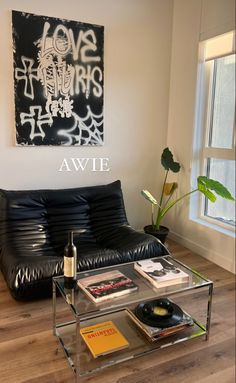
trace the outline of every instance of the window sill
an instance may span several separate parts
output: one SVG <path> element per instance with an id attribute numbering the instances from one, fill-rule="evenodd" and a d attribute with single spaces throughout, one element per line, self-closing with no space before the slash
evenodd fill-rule
<path id="1" fill-rule="evenodd" d="M 210 220 L 203 218 L 190 218 L 192 221 L 203 226 L 208 227 L 208 228 L 219 232 L 230 237 L 235 238 L 235 229 L 236 228 L 228 229 L 219 225 L 215 224 L 211 222 L 208 221 Z"/>

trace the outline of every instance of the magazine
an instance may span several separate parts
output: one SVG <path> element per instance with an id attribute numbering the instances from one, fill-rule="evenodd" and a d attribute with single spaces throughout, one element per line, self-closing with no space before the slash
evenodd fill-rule
<path id="1" fill-rule="evenodd" d="M 94 275 L 80 279 L 77 282 L 78 286 L 84 291 L 93 302 L 98 303 L 111 299 L 125 295 L 138 290 L 138 286 L 129 278 L 124 275 L 124 274 L 117 270 L 107 272 L 103 273 Z"/>
<path id="2" fill-rule="evenodd" d="M 174 334 L 185 329 L 186 327 L 193 326 L 194 322 L 190 315 L 185 312 L 184 313 L 183 318 L 180 323 L 177 324 L 170 327 L 165 328 L 153 327 L 146 324 L 141 321 L 135 314 L 134 310 L 127 309 L 126 311 L 130 318 L 138 327 L 143 333 L 143 334 L 147 336 L 149 340 L 153 342 L 158 340 L 164 337 L 166 337 Z"/>
<path id="3" fill-rule="evenodd" d="M 163 258 L 155 258 L 153 259 L 148 259 L 139 261 L 134 264 L 135 270 L 141 274 L 145 278 L 151 282 L 156 288 L 161 288 L 181 283 L 185 283 L 189 282 L 189 274 L 176 267 L 170 262 Z"/>
<path id="4" fill-rule="evenodd" d="M 130 345 L 126 339 L 121 333 L 112 321 L 108 321 L 104 322 L 91 326 L 85 327 L 80 330 L 80 333 L 92 354 L 94 358 L 114 352 L 128 347 Z"/>

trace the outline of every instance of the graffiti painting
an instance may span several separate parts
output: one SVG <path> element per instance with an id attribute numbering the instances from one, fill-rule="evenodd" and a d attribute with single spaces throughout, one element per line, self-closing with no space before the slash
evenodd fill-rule
<path id="1" fill-rule="evenodd" d="M 104 64 L 103 57 L 104 35 L 104 27 L 85 23 L 25 13 L 12 10 L 12 21 L 14 60 L 15 119 L 16 123 L 16 141 L 18 145 L 103 145 L 103 114 Z"/>

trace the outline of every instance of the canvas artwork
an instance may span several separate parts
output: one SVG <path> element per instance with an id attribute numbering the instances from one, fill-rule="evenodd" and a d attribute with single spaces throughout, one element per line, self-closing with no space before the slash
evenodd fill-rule
<path id="1" fill-rule="evenodd" d="M 104 113 L 103 109 L 104 69 L 103 51 L 104 43 L 104 27 L 86 23 L 36 15 L 12 10 L 12 21 L 14 60 L 14 85 L 15 107 L 16 141 L 17 145 L 103 145 Z"/>

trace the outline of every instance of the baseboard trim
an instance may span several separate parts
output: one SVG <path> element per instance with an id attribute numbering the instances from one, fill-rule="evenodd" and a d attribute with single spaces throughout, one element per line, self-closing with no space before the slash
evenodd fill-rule
<path id="1" fill-rule="evenodd" d="M 210 261 L 227 270 L 235 274 L 235 257 L 231 260 L 226 258 L 222 256 L 222 254 L 208 249 L 201 245 L 200 245 L 193 241 L 178 234 L 178 233 L 173 232 L 173 231 L 169 233 L 169 238 L 172 239 L 182 245 L 197 253 Z"/>

